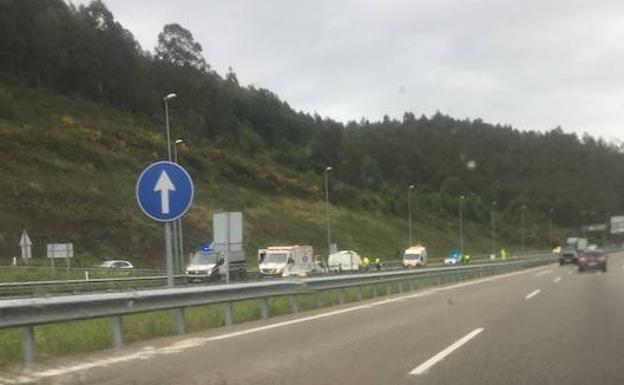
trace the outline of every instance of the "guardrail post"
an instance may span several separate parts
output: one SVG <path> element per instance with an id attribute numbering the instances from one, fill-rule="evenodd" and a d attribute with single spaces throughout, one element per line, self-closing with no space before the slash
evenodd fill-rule
<path id="1" fill-rule="evenodd" d="M 385 295 L 388 295 L 392 293 L 391 286 L 389 283 L 385 283 Z"/>
<path id="2" fill-rule="evenodd" d="M 372 285 L 371 286 L 371 298 L 376 298 L 377 296 L 377 286 L 378 285 L 374 284 Z"/>
<path id="3" fill-rule="evenodd" d="M 296 294 L 291 294 L 290 297 L 291 312 L 294 313 L 298 313 L 299 311 L 299 304 L 298 299 Z"/>
<path id="4" fill-rule="evenodd" d="M 356 289 L 357 291 L 357 295 L 358 301 L 362 301 L 363 299 L 363 290 L 362 286 L 358 286 Z"/>
<path id="5" fill-rule="evenodd" d="M 113 346 L 116 348 L 120 348 L 123 344 L 123 324 L 121 316 L 117 315 L 118 316 L 111 316 L 112 335 L 113 339 Z"/>
<path id="6" fill-rule="evenodd" d="M 173 315 L 175 320 L 175 324 L 176 334 L 178 335 L 182 335 L 186 333 L 185 328 L 184 309 L 182 308 L 177 308 L 172 310 Z"/>
<path id="7" fill-rule="evenodd" d="M 232 312 L 232 304 L 231 302 L 227 302 L 223 304 L 224 316 L 224 323 L 227 327 L 227 325 L 232 325 L 233 321 Z"/>
<path id="8" fill-rule="evenodd" d="M 259 299 L 259 303 L 261 312 L 261 319 L 265 319 L 269 318 L 270 315 L 268 298 L 264 297 Z"/>
<path id="9" fill-rule="evenodd" d="M 399 281 L 398 283 L 398 287 L 399 293 L 403 293 L 404 289 L 403 285 L 403 281 Z"/>
<path id="10" fill-rule="evenodd" d="M 26 364 L 31 364 L 35 362 L 35 350 L 34 327 L 31 325 L 21 327 L 22 333 L 21 331 L 22 337 L 22 347 L 23 359 Z"/>
<path id="11" fill-rule="evenodd" d="M 408 289 L 409 291 L 413 291 L 414 289 L 413 285 L 413 281 L 411 280 L 409 280 L 408 283 Z"/>
<path id="12" fill-rule="evenodd" d="M 322 291 L 318 291 L 315 293 L 315 297 L 316 307 L 319 308 L 323 307 L 323 293 Z"/>
<path id="13" fill-rule="evenodd" d="M 338 300 L 339 304 L 344 304 L 345 300 L 345 290 L 344 288 L 340 288 L 339 290 L 338 288 Z"/>

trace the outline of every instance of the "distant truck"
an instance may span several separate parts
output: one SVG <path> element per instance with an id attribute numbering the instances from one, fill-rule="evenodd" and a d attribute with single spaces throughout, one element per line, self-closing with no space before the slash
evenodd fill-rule
<path id="1" fill-rule="evenodd" d="M 273 246 L 258 250 L 258 256 L 259 270 L 262 275 L 279 277 L 298 276 L 303 277 L 308 276 L 318 271 L 318 267 L 314 260 L 313 246 L 297 245 L 290 246 Z"/>
<path id="2" fill-rule="evenodd" d="M 402 263 L 404 268 L 419 267 L 423 267 L 427 265 L 428 260 L 427 251 L 425 247 L 421 245 L 412 246 L 405 250 Z"/>
<path id="3" fill-rule="evenodd" d="M 226 263 L 225 259 L 227 254 L 226 244 L 202 243 L 195 253 L 191 256 L 191 260 L 185 271 L 186 278 L 188 282 L 206 281 L 220 278 L 226 275 Z M 229 261 L 230 275 L 240 277 L 245 275 L 247 271 L 244 252 L 242 249 L 230 249 L 229 254 Z"/>
<path id="4" fill-rule="evenodd" d="M 342 250 L 332 254 L 328 257 L 327 268 L 328 266 L 328 271 L 332 272 L 355 271 L 359 271 L 362 266 L 362 260 L 359 254 L 352 250 Z"/>
<path id="5" fill-rule="evenodd" d="M 566 249 L 572 249 L 578 251 L 582 251 L 586 250 L 588 245 L 588 241 L 587 238 L 573 237 L 569 237 L 566 241 Z"/>

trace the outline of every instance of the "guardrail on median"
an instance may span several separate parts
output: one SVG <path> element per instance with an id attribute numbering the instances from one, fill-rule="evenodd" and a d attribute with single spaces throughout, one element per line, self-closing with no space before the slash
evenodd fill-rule
<path id="1" fill-rule="evenodd" d="M 22 349 L 24 361 L 28 363 L 34 362 L 35 352 L 34 327 L 45 324 L 106 317 L 111 319 L 113 344 L 117 347 L 123 345 L 123 326 L 122 319 L 123 315 L 163 310 L 172 310 L 178 335 L 185 333 L 184 308 L 214 304 L 224 304 L 224 323 L 228 325 L 232 324 L 232 302 L 258 299 L 262 318 L 269 318 L 269 297 L 290 296 L 291 311 L 295 313 L 299 311 L 299 302 L 297 296 L 301 294 L 316 294 L 316 306 L 322 306 L 322 298 L 320 294 L 328 290 L 338 290 L 338 303 L 345 303 L 345 288 L 356 288 L 360 301 L 363 297 L 362 288 L 370 285 L 372 298 L 377 296 L 377 285 L 384 284 L 386 293 L 390 293 L 390 285 L 396 282 L 400 291 L 411 289 L 415 281 L 427 278 L 439 279 L 443 283 L 447 277 L 454 281 L 461 274 L 476 277 L 531 267 L 553 262 L 552 258 L 539 258 L 496 263 L 479 264 L 451 267 L 395 271 L 366 274 L 357 274 L 296 279 L 208 286 L 142 290 L 133 292 L 103 293 L 60 296 L 45 298 L 12 299 L 0 301 L 0 328 L 20 327 L 22 332 Z"/>

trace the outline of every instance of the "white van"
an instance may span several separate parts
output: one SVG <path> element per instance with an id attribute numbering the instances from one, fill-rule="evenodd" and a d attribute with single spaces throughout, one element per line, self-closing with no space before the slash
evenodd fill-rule
<path id="1" fill-rule="evenodd" d="M 317 266 L 314 261 L 313 250 L 312 246 L 305 246 L 296 245 L 292 246 L 274 246 L 258 250 L 258 254 L 259 270 L 262 275 L 277 276 L 285 277 L 290 276 L 298 276 L 303 277 L 308 276 L 317 271 Z"/>
<path id="2" fill-rule="evenodd" d="M 213 279 L 219 279 L 226 275 L 225 257 L 226 253 L 225 248 L 226 244 L 202 243 L 196 252 L 192 254 L 191 260 L 185 271 L 187 282 L 202 281 Z M 244 252 L 241 248 L 239 249 L 229 250 L 229 263 L 230 273 L 232 276 L 243 277 L 246 273 L 246 264 Z"/>
<path id="3" fill-rule="evenodd" d="M 350 250 L 342 250 L 332 254 L 329 256 L 327 266 L 328 264 L 328 271 L 332 272 L 351 271 L 358 271 L 362 265 L 362 260 L 359 254 L 354 251 Z"/>
<path id="4" fill-rule="evenodd" d="M 428 259 L 427 255 L 427 251 L 425 247 L 421 245 L 412 246 L 405 250 L 403 258 L 403 268 L 418 267 L 422 267 L 426 266 Z"/>

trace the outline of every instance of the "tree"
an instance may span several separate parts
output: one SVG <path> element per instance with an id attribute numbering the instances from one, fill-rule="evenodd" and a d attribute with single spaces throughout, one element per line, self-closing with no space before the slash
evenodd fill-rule
<path id="1" fill-rule="evenodd" d="M 180 67 L 190 67 L 201 71 L 205 71 L 209 68 L 202 55 L 202 46 L 194 40 L 192 33 L 177 23 L 165 25 L 162 32 L 158 35 L 158 45 L 156 48 L 156 57 L 165 62 Z"/>

